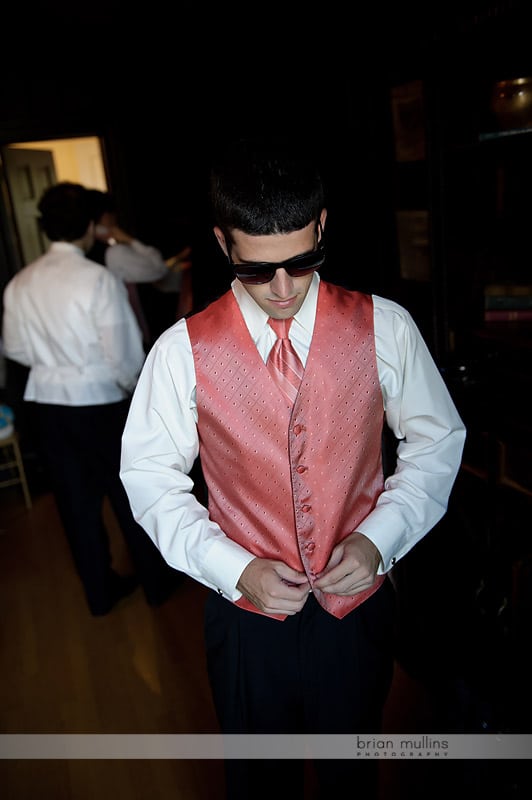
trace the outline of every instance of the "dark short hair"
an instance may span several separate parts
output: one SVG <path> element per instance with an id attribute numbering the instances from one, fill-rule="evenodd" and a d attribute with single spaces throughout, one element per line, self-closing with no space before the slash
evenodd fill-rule
<path id="1" fill-rule="evenodd" d="M 317 220 L 325 204 L 324 189 L 318 166 L 308 148 L 303 142 L 286 138 L 262 138 L 258 137 L 229 142 L 212 164 L 210 176 L 210 195 L 215 223 L 229 236 L 232 229 L 238 229 L 250 235 L 266 235 L 291 232 L 305 227 L 313 221 Z"/>
<path id="2" fill-rule="evenodd" d="M 116 204 L 114 198 L 110 193 L 95 189 L 88 189 L 89 197 L 92 205 L 95 223 L 100 220 L 104 213 L 111 213 L 116 214 L 117 212 Z"/>
<path id="3" fill-rule="evenodd" d="M 94 218 L 88 190 L 83 185 L 65 181 L 54 185 L 45 190 L 38 205 L 41 226 L 50 241 L 74 241 L 83 237 L 90 223 Z"/>

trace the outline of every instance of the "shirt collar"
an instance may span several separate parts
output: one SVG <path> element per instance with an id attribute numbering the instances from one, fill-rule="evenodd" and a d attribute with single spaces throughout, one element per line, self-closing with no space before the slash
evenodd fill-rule
<path id="1" fill-rule="evenodd" d="M 238 279 L 234 279 L 231 285 L 232 290 L 254 342 L 258 342 L 259 336 L 263 333 L 269 317 L 251 297 Z M 315 272 L 306 297 L 299 311 L 294 317 L 294 321 L 304 329 L 311 336 L 314 325 L 320 278 L 319 274 Z"/>
<path id="2" fill-rule="evenodd" d="M 69 252 L 74 251 L 83 256 L 85 256 L 84 251 L 79 247 L 71 242 L 61 241 L 55 241 L 51 243 L 50 248 L 51 251 L 60 252 Z"/>

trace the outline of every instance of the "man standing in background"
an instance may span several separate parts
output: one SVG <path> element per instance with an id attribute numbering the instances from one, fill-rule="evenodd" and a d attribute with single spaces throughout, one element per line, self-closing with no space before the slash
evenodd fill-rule
<path id="1" fill-rule="evenodd" d="M 191 247 L 187 246 L 174 256 L 165 260 L 157 248 L 142 242 L 127 231 L 119 224 L 115 201 L 111 194 L 91 189 L 90 196 L 94 205 L 95 241 L 86 257 L 105 265 L 114 275 L 125 283 L 130 301 L 143 335 L 144 350 L 148 351 L 159 334 L 192 308 L 192 288 L 190 279 Z"/>
<path id="2" fill-rule="evenodd" d="M 148 602 L 154 606 L 164 601 L 182 576 L 166 564 L 154 544 L 134 520 L 119 475 L 121 437 L 133 389 L 145 358 L 142 337 L 124 286 L 108 269 L 84 257 L 94 242 L 94 216 L 90 193 L 82 186 L 64 181 L 47 189 L 40 201 L 41 225 L 51 244 L 46 253 L 14 275 L 4 290 L 3 341 L 5 356 L 29 368 L 23 399 L 31 405 L 40 453 L 51 483 L 60 516 L 91 613 L 96 616 L 106 614 L 141 582 Z M 103 502 L 107 494 L 129 549 L 136 575 L 119 575 L 112 567 L 109 541 L 103 518 Z"/>

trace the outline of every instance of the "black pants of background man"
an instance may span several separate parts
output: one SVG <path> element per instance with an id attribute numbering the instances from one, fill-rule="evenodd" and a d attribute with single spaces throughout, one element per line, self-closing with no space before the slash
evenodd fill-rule
<path id="1" fill-rule="evenodd" d="M 128 401 L 110 404 L 76 407 L 36 403 L 32 404 L 41 456 L 47 470 L 59 513 L 71 550 L 75 566 L 83 585 L 90 611 L 95 615 L 107 613 L 120 596 L 120 578 L 112 568 L 109 538 L 104 524 L 103 513 L 104 498 L 107 496 L 124 537 L 136 572 L 149 605 L 158 605 L 167 598 L 184 576 L 168 566 L 147 534 L 134 520 L 126 493 L 119 476 L 121 438 L 129 406 Z"/>
<path id="2" fill-rule="evenodd" d="M 213 592 L 208 595 L 205 611 L 205 638 L 208 668 L 214 702 L 222 733 L 227 734 L 347 734 L 378 734 L 381 730 L 383 707 L 391 685 L 393 671 L 395 628 L 395 590 L 387 579 L 380 589 L 364 603 L 341 620 L 325 612 L 311 594 L 301 613 L 279 621 L 243 610 Z M 279 797 L 301 800 L 304 796 L 304 760 L 243 760 L 230 758 L 225 761 L 227 800 L 268 800 Z M 320 800 L 329 800 L 346 796 L 374 800 L 378 792 L 378 763 L 352 759 L 320 759 L 314 761 Z"/>

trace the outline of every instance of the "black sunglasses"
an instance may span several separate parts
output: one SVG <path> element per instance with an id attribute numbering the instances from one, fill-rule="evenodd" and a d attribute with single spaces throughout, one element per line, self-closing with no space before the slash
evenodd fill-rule
<path id="1" fill-rule="evenodd" d="M 325 248 L 323 240 L 323 230 L 319 221 L 316 227 L 316 232 L 321 232 L 321 237 L 315 249 L 311 251 L 295 256 L 282 262 L 255 262 L 243 264 L 232 262 L 230 252 L 228 252 L 228 260 L 235 276 L 244 284 L 258 285 L 270 282 L 274 277 L 277 269 L 284 268 L 291 277 L 299 277 L 312 273 L 323 265 L 325 258 Z"/>

